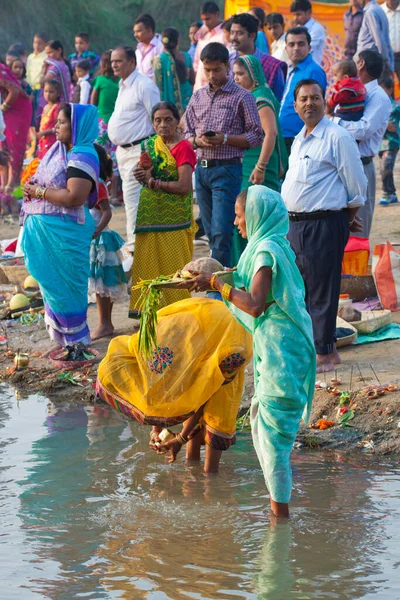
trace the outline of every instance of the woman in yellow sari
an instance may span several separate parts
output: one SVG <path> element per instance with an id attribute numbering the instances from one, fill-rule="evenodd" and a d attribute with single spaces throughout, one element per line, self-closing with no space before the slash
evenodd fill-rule
<path id="1" fill-rule="evenodd" d="M 129 317 L 137 319 L 140 315 L 136 307 L 141 292 L 132 289 L 140 279 L 153 279 L 159 276 L 172 274 L 191 260 L 193 251 L 193 241 L 195 228 L 192 210 L 192 175 L 196 162 L 196 156 L 191 145 L 179 135 L 178 130 L 180 115 L 175 105 L 167 102 L 162 102 L 153 107 L 152 120 L 156 134 L 142 144 L 142 157 L 134 173 L 138 181 L 143 184 L 139 204 L 135 231 L 136 236 L 132 278 L 132 287 Z M 188 291 L 171 289 L 164 292 L 161 307 L 189 297 Z"/>
<path id="2" fill-rule="evenodd" d="M 138 347 L 138 334 L 116 337 L 110 343 L 107 354 L 99 366 L 97 385 L 97 394 L 105 401 L 126 416 L 141 423 L 153 426 L 151 437 L 151 447 L 157 451 L 155 444 L 162 429 L 183 422 L 183 429 L 157 453 L 171 452 L 169 462 L 173 462 L 182 445 L 187 444 L 187 460 L 200 460 L 200 443 L 206 443 L 204 472 L 217 472 L 222 451 L 228 449 L 236 440 L 236 420 L 240 405 L 244 382 L 244 369 L 252 354 L 252 339 L 250 334 L 237 322 L 223 302 L 207 298 L 192 298 L 175 303 L 158 311 L 157 346 L 150 361 L 144 359 Z"/>

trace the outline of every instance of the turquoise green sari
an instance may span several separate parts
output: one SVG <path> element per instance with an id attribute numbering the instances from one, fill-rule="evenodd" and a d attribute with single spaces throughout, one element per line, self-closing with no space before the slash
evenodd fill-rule
<path id="1" fill-rule="evenodd" d="M 230 303 L 226 303 L 234 316 L 253 336 L 255 392 L 251 408 L 251 422 L 253 441 L 271 497 L 276 502 L 287 503 L 290 499 L 292 484 L 290 456 L 301 419 L 308 420 L 314 393 L 316 362 L 311 320 L 305 308 L 303 281 L 295 263 L 295 257 L 286 238 L 289 225 L 287 211 L 280 194 L 263 186 L 255 185 L 248 189 L 246 208 L 246 221 L 248 244 L 240 259 L 235 277 L 235 288 L 244 288 L 250 292 L 253 278 L 262 267 L 269 266 L 272 270 L 272 296 L 275 301 L 260 318 L 253 318 Z"/>
<path id="2" fill-rule="evenodd" d="M 189 73 L 192 66 L 192 62 L 188 53 L 184 52 L 186 71 L 187 69 L 187 79 L 181 84 L 177 73 L 174 59 L 170 52 L 164 50 L 161 54 L 155 57 L 153 61 L 153 66 L 155 77 L 155 82 L 159 89 L 161 101 L 170 102 L 176 105 L 180 113 L 185 110 L 190 100 L 192 93 L 192 86 L 189 80 Z"/>

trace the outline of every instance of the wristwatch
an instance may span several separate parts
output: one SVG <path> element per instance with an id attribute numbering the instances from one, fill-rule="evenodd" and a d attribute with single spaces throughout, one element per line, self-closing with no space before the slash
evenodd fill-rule
<path id="1" fill-rule="evenodd" d="M 223 141 L 222 145 L 226 145 L 227 143 L 228 138 L 228 134 L 226 133 L 225 132 Z"/>

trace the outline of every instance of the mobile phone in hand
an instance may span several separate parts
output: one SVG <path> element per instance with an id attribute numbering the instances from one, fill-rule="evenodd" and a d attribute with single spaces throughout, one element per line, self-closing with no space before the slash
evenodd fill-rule
<path id="1" fill-rule="evenodd" d="M 208 131 L 203 134 L 203 135 L 207 137 L 213 137 L 217 134 L 213 131 Z"/>

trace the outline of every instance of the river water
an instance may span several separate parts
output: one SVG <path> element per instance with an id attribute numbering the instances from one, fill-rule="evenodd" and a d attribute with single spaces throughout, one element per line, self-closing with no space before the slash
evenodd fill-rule
<path id="1" fill-rule="evenodd" d="M 400 600 L 400 468 L 395 461 L 330 453 L 295 452 L 293 459 L 295 485 L 291 520 L 271 525 L 267 514 L 268 497 L 248 432 L 238 435 L 238 444 L 224 455 L 219 476 L 205 477 L 198 466 L 185 466 L 182 457 L 171 467 L 147 448 L 149 428 L 128 422 L 107 408 L 50 404 L 44 397 L 32 396 L 18 401 L 11 389 L 0 385 L 0 595 L 2 600 L 48 599 L 207 600 L 375 599 Z"/>

